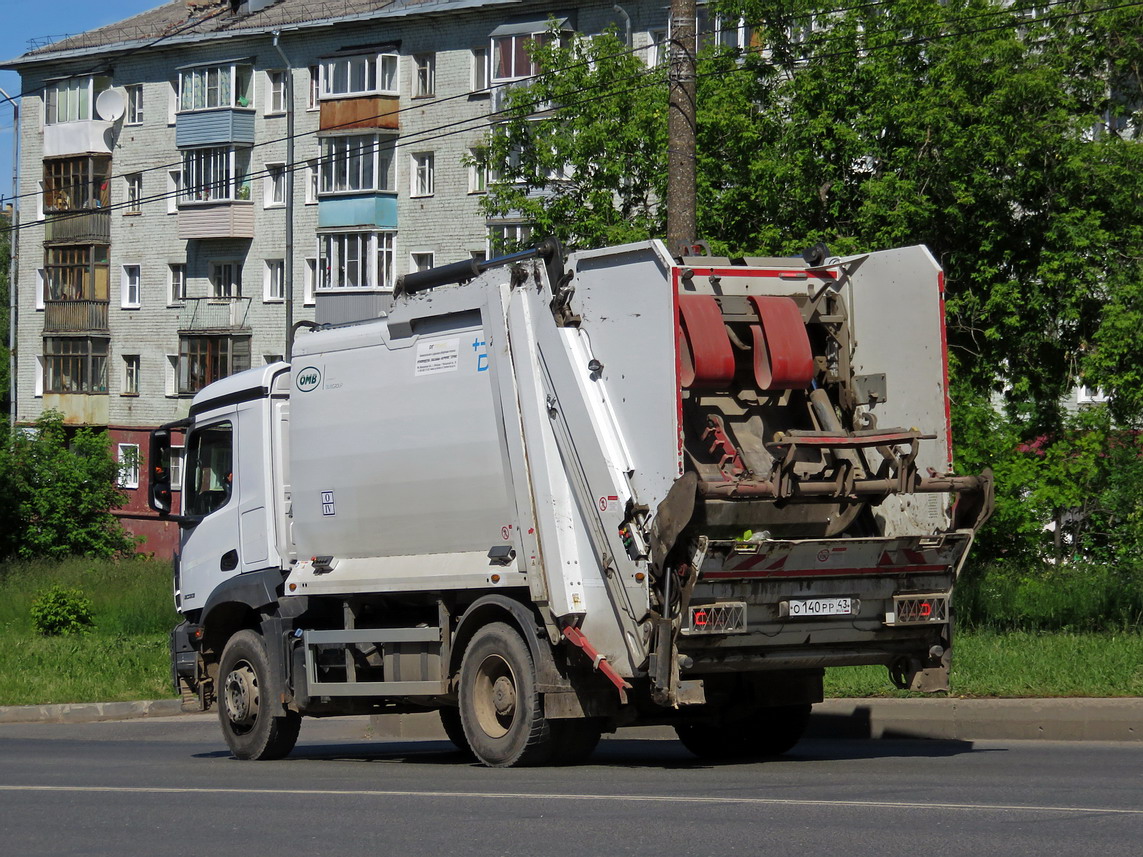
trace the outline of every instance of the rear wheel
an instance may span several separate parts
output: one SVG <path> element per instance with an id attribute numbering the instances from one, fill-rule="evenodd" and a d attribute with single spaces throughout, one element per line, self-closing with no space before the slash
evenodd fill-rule
<path id="1" fill-rule="evenodd" d="M 540 697 L 536 689 L 535 667 L 528 645 L 513 628 L 503 623 L 495 623 L 478 630 L 468 645 L 462 661 L 459 694 L 459 710 L 465 736 L 472 751 L 480 762 L 492 767 L 547 764 L 553 760 L 555 737 L 549 721 L 544 717 Z"/>
<path id="2" fill-rule="evenodd" d="M 700 758 L 712 760 L 739 760 L 781 755 L 797 744 L 808 725 L 812 705 L 803 704 L 760 709 L 754 716 L 722 722 L 686 724 L 675 727 L 677 735 L 685 747 Z"/>
<path id="3" fill-rule="evenodd" d="M 281 691 L 272 675 L 263 637 L 252 630 L 241 630 L 231 638 L 224 649 L 219 668 L 218 712 L 223 734 L 234 756 L 246 760 L 265 760 L 282 758 L 290 753 L 297 741 L 301 718 L 297 712 L 286 710 L 276 702 Z"/>

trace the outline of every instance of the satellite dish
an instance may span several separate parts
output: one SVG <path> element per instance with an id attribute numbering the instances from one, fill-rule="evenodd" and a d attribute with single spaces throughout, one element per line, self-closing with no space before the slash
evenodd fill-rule
<path id="1" fill-rule="evenodd" d="M 95 106 L 97 114 L 105 121 L 116 121 L 124 115 L 126 108 L 127 101 L 125 89 L 118 87 L 114 87 L 103 91 L 96 98 Z"/>

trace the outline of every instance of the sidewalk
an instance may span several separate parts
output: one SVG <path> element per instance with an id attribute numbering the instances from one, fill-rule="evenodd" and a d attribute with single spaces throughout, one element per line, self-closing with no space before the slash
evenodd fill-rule
<path id="1" fill-rule="evenodd" d="M 1143 698 L 1130 698 L 970 699 L 946 698 L 922 699 L 831 699 L 815 706 L 807 738 L 980 740 L 1143 741 Z M 180 715 L 179 700 L 0 707 L 0 723 L 78 723 Z M 446 740 L 436 713 L 410 715 L 386 715 L 370 717 L 371 734 L 379 739 L 407 739 Z M 673 739 L 674 731 L 666 727 L 620 729 L 615 737 L 626 739 Z"/>

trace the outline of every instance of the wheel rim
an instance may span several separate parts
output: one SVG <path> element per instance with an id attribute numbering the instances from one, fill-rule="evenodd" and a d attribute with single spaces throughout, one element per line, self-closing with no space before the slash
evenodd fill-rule
<path id="1" fill-rule="evenodd" d="M 239 661 L 227 675 L 224 682 L 223 697 L 227 717 L 236 733 L 247 733 L 257 721 L 259 705 L 259 692 L 257 676 L 251 665 L 245 661 Z"/>
<path id="2" fill-rule="evenodd" d="M 478 723 L 483 732 L 493 738 L 501 738 L 509 733 L 517 711 L 517 681 L 509 663 L 500 655 L 490 655 L 481 662 L 476 675 L 473 690 L 473 708 Z"/>

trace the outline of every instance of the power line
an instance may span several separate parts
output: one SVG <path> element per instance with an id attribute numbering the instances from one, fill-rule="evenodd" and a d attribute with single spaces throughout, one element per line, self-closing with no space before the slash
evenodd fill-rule
<path id="1" fill-rule="evenodd" d="M 292 136 L 295 140 L 353 126 L 365 121 L 399 115 L 414 110 L 423 110 L 456 100 L 469 98 L 472 93 L 462 92 L 454 95 L 415 104 L 367 117 L 360 117 L 347 122 L 314 130 L 298 132 Z M 831 16 L 842 13 L 889 5 L 890 0 L 872 0 L 872 2 L 852 6 L 821 10 L 809 10 L 795 17 L 805 17 L 811 15 Z M 162 36 L 145 45 L 137 47 L 119 57 L 124 57 L 153 46 L 164 40 L 208 21 L 226 10 L 220 10 L 215 13 Z M 182 166 L 184 160 L 180 157 L 177 161 L 147 167 L 127 173 L 113 173 L 106 176 L 106 181 L 156 171 L 160 171 Z M 947 19 L 924 26 L 938 26 L 1009 13 L 1010 9 L 999 9 L 971 16 Z M 537 80 L 544 72 L 538 73 L 487 87 L 487 91 L 516 86 Z M 601 60 L 616 59 L 626 55 L 655 49 L 657 45 L 653 44 L 629 48 L 597 59 Z M 249 150 L 288 141 L 291 137 L 285 136 L 242 147 Z M 7 198 L 12 201 L 39 196 L 39 190 L 14 195 Z M 824 43 L 831 37 L 824 32 L 820 37 L 813 37 L 797 44 Z M 713 35 L 738 31 L 737 23 L 732 26 L 727 26 L 710 31 Z M 568 70 L 590 65 L 595 59 L 589 59 L 561 67 Z M 1075 2 L 1075 0 L 1050 0 L 1039 8 L 1045 8 Z M 887 28 L 879 31 L 867 31 L 862 35 L 869 36 L 897 31 Z M 914 40 L 881 46 L 877 49 L 885 49 L 916 42 Z M 742 50 L 746 54 L 764 54 L 766 49 L 747 49 Z M 1074 14 L 1085 14 L 1124 7 L 1106 7 Z M 77 73 L 64 79 L 71 79 L 93 73 L 94 72 Z M 944 36 L 927 37 L 931 41 Z M 480 117 L 473 117 L 472 121 L 478 121 Z M 702 76 L 711 76 L 711 72 Z M 961 34 L 947 36 L 955 37 Z"/>
<path id="2" fill-rule="evenodd" d="M 362 153 L 407 147 L 499 125 L 504 114 L 518 114 L 520 110 L 549 103 L 547 99 L 538 98 L 533 101 L 469 117 L 406 135 L 392 142 L 379 140 L 374 146 L 362 148 Z M 1007 23 L 974 30 L 901 40 L 890 44 L 815 55 L 809 59 L 825 59 L 957 38 L 1008 28 L 1012 23 Z M 1045 23 L 1102 12 L 1143 6 L 1143 0 L 1044 17 L 1036 20 Z M 661 84 L 658 79 L 648 84 L 612 91 L 575 102 L 560 104 L 561 108 L 573 107 L 607 98 L 617 97 Z M 182 188 L 177 191 L 154 195 L 101 207 L 101 211 L 117 210 L 147 201 L 159 201 L 183 195 L 187 189 Z M 420 109 L 471 96 L 470 91 L 459 94 L 390 111 L 366 118 L 379 118 L 416 109 Z M 715 77 L 754 69 L 742 66 L 731 68 L 698 73 L 697 77 Z M 616 82 L 623 85 L 661 72 L 661 67 L 652 67 L 636 76 L 622 79 Z M 123 177 L 183 165 L 181 160 L 169 164 L 152 167 L 115 177 Z M 494 86 L 488 89 L 520 85 L 524 81 L 534 81 L 545 72 Z M 92 209 L 51 216 L 58 221 L 89 215 Z M 608 56 L 614 58 L 640 51 L 654 49 L 654 44 L 629 49 Z M 295 138 L 315 136 L 332 128 L 326 128 L 296 133 Z M 38 226 L 41 221 L 36 220 L 9 227 L 7 231 Z M 272 171 L 268 169 L 245 174 L 247 178 L 252 179 L 268 176 Z M 285 172 L 292 173 L 308 167 L 310 159 L 303 163 L 296 163 Z M 242 148 L 249 150 L 288 139 L 284 137 Z M 589 64 L 596 60 L 589 59 L 562 67 L 569 69 Z M 743 52 L 756 55 L 765 54 L 764 50 L 752 49 Z M 1046 5 L 1063 5 L 1073 0 L 1056 0 Z M 573 95 L 596 89 L 590 86 L 572 92 Z M 995 12 L 979 16 L 971 16 L 970 20 L 992 16 Z M 347 125 L 364 121 L 360 117 Z M 40 195 L 34 192 L 23 197 Z M 878 32 L 884 33 L 891 32 L 887 29 Z M 881 4 L 872 3 L 865 6 Z"/>

